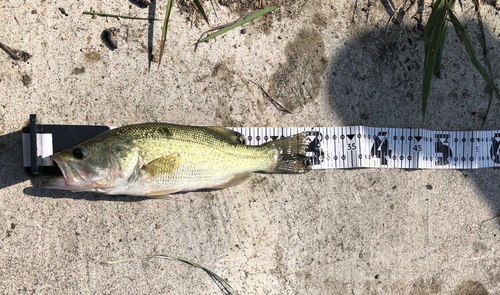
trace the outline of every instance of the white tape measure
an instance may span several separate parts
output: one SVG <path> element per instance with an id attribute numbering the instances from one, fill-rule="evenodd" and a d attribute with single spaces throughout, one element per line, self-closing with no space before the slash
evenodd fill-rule
<path id="1" fill-rule="evenodd" d="M 309 143 L 305 153 L 313 164 L 313 169 L 376 168 L 437 169 L 472 169 L 494 167 L 500 166 L 500 130 L 488 131 L 433 131 L 422 129 L 367 127 L 363 126 L 345 127 L 230 127 L 228 128 L 245 135 L 249 145 L 260 145 L 270 141 L 304 132 L 308 135 Z M 36 117 L 30 118 L 31 122 L 30 131 L 23 134 L 24 167 L 31 167 L 32 173 L 52 173 L 43 167 L 54 166 L 49 156 L 54 152 L 70 146 L 110 129 L 105 126 L 40 125 L 36 125 Z"/>
<path id="2" fill-rule="evenodd" d="M 490 131 L 434 131 L 422 129 L 394 128 L 384 128 L 360 126 L 353 126 L 349 127 L 296 127 L 272 128 L 246 127 L 231 127 L 230 129 L 242 133 L 247 139 L 249 145 L 259 145 L 272 140 L 302 132 L 307 132 L 310 142 L 306 153 L 314 164 L 312 169 L 375 168 L 439 169 L 472 169 L 494 167 L 500 166 L 500 130 Z"/>

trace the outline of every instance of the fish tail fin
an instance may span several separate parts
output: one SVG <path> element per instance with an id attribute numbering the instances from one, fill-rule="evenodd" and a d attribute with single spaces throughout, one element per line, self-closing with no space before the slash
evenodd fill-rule
<path id="1" fill-rule="evenodd" d="M 306 173 L 312 169 L 312 164 L 310 160 L 306 155 L 306 149 L 308 145 L 307 135 L 304 133 L 300 133 L 292 136 L 268 142 L 263 145 L 263 146 L 274 149 L 278 152 L 278 158 L 275 167 L 269 170 L 263 172 L 270 173 Z"/>

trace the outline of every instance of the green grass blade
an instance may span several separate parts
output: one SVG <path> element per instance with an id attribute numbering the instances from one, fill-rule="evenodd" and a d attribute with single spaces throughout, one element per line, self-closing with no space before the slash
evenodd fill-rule
<path id="1" fill-rule="evenodd" d="M 276 7 L 272 6 L 270 6 L 256 11 L 227 26 L 222 28 L 214 33 L 200 40 L 200 42 L 205 42 L 209 40 L 227 32 L 235 28 L 251 21 L 254 19 L 259 17 L 276 9 Z"/>
<path id="2" fill-rule="evenodd" d="M 166 13 L 164 22 L 162 30 L 162 38 L 160 44 L 160 49 L 158 62 L 158 66 L 160 66 L 164 49 L 166 38 L 168 23 L 173 1 L 172 0 L 168 0 Z"/>
<path id="3" fill-rule="evenodd" d="M 198 1 L 200 0 L 193 0 L 199 11 L 202 15 L 208 24 L 209 24 L 209 21 L 207 15 L 206 15 L 202 6 L 200 2 Z"/>
<path id="4" fill-rule="evenodd" d="M 434 5 L 428 20 L 424 34 L 424 40 L 425 44 L 428 44 L 432 38 L 433 33 L 439 24 L 441 24 L 443 21 L 446 13 L 444 0 L 437 0 Z"/>
<path id="5" fill-rule="evenodd" d="M 459 38 L 464 46 L 467 53 L 473 64 L 494 92 L 500 97 L 500 93 L 496 87 L 493 80 L 484 68 L 477 59 L 475 53 L 473 46 L 467 33 L 464 27 L 460 23 L 452 11 L 448 8 L 448 13 L 450 20 L 454 26 L 456 32 Z"/>
<path id="6" fill-rule="evenodd" d="M 88 15 L 105 16 L 110 17 L 114 17 L 128 19 L 145 20 L 159 20 L 157 19 L 151 18 L 147 18 L 128 16 L 121 15 L 107 14 L 103 13 L 89 12 L 86 11 L 82 14 Z"/>
<path id="7" fill-rule="evenodd" d="M 422 114 L 425 119 L 426 109 L 430 86 L 434 71 L 436 67 L 436 57 L 437 53 L 442 54 L 442 48 L 439 52 L 438 42 L 444 43 L 446 30 L 443 30 L 446 14 L 446 0 L 437 0 L 433 8 L 426 27 L 424 34 L 425 53 L 424 60 L 423 80 L 422 91 Z M 441 56 L 439 56 L 437 61 L 440 65 L 441 60 Z"/>
<path id="8" fill-rule="evenodd" d="M 441 72 L 440 72 L 442 65 L 442 57 L 448 26 L 447 22 L 443 22 L 442 26 L 440 26 L 439 32 L 437 38 L 438 38 L 436 43 L 434 64 L 433 71 L 433 75 L 436 77 L 441 78 Z"/>
<path id="9" fill-rule="evenodd" d="M 238 293 L 230 286 L 228 282 L 210 270 L 200 265 L 181 258 L 174 257 L 166 255 L 159 254 L 157 255 L 151 255 L 135 258 L 125 259 L 113 261 L 102 261 L 102 263 L 108 264 L 112 264 L 128 262 L 137 260 L 142 259 L 147 259 L 156 258 L 172 260 L 182 262 L 189 265 L 200 269 L 207 273 L 210 277 L 216 284 L 224 295 L 238 295 Z"/>

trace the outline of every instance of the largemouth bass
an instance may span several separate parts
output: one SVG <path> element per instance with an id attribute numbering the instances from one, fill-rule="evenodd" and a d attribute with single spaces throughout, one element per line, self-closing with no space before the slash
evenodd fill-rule
<path id="1" fill-rule="evenodd" d="M 308 137 L 304 134 L 298 134 L 286 138 L 268 142 L 259 146 L 245 146 L 245 138 L 241 134 L 222 127 L 198 127 L 159 123 L 146 123 L 112 129 L 70 148 L 66 149 L 51 156 L 61 170 L 63 177 L 54 178 L 44 183 L 43 187 L 76 191 L 90 191 L 114 195 L 128 195 L 158 197 L 178 192 L 184 192 L 202 189 L 218 189 L 236 185 L 249 177 L 253 173 L 304 173 L 311 170 L 311 163 L 305 155 Z"/>

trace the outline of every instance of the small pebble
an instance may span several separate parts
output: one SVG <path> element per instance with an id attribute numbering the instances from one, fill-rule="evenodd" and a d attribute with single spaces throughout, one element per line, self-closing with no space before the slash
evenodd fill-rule
<path id="1" fill-rule="evenodd" d="M 117 40 L 118 30 L 114 28 L 110 28 L 112 29 L 108 29 L 103 32 L 103 35 L 108 44 L 113 50 L 116 49 L 117 49 L 118 44 Z"/>
<path id="2" fill-rule="evenodd" d="M 24 85 L 24 86 L 28 87 L 32 82 L 32 78 L 28 75 L 27 74 L 22 76 L 22 81 Z"/>
<path id="3" fill-rule="evenodd" d="M 61 7 L 59 8 L 58 8 L 60 12 L 66 16 L 68 16 L 68 15 L 65 10 L 65 9 Z"/>
<path id="4" fill-rule="evenodd" d="M 135 0 L 135 2 L 144 6 L 149 6 L 151 3 L 151 1 L 147 0 Z"/>

